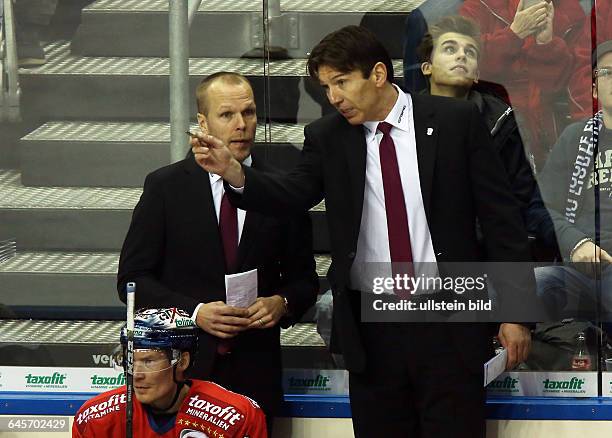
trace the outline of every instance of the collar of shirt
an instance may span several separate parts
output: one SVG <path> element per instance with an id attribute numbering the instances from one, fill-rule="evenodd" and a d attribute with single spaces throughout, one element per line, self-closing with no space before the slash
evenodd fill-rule
<path id="1" fill-rule="evenodd" d="M 398 96 L 392 109 L 384 120 L 396 128 L 406 132 L 410 132 L 410 119 L 409 115 L 412 111 L 412 102 L 409 96 L 405 93 L 396 85 L 392 84 L 398 92 Z M 378 121 L 368 121 L 363 123 L 367 138 L 372 135 L 375 135 L 377 127 L 380 122 Z"/>
<path id="2" fill-rule="evenodd" d="M 210 180 L 211 184 L 213 184 L 220 180 L 222 178 L 218 175 L 213 173 L 209 173 Z M 250 155 L 246 157 L 242 163 L 246 166 L 251 167 L 252 163 L 252 156 Z"/>

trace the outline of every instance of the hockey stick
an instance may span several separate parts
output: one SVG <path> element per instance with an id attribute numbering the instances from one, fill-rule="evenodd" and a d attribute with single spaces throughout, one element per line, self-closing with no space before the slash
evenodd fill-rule
<path id="1" fill-rule="evenodd" d="M 133 385 L 134 363 L 134 309 L 136 286 L 135 282 L 129 282 L 126 287 L 127 318 L 127 336 L 126 359 L 127 370 L 126 371 L 126 389 L 127 395 L 126 418 L 126 438 L 132 438 L 133 434 Z"/>

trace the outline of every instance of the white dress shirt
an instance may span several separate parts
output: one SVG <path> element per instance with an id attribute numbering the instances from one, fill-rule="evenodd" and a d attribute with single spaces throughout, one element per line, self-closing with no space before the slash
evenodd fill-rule
<path id="1" fill-rule="evenodd" d="M 355 258 L 350 273 L 350 288 L 366 292 L 372 291 L 373 277 L 391 277 L 392 275 L 385 202 L 379 148 L 383 134 L 376 131 L 379 121 L 371 121 L 363 124 L 367 150 L 363 209 Z M 416 276 L 425 275 L 434 278 L 437 274 L 436 257 L 425 213 L 420 184 L 412 101 L 410 96 L 394 85 L 398 96 L 393 108 L 384 120 L 393 126 L 390 133 L 394 142 L 409 224 L 410 240 Z M 245 188 L 231 188 L 241 194 Z"/>
<path id="2" fill-rule="evenodd" d="M 209 178 L 215 210 L 217 218 L 217 223 L 219 223 L 222 198 L 225 192 L 223 181 L 220 175 L 210 173 Z M 241 209 L 237 209 L 238 231 L 238 242 L 240 242 L 246 215 L 246 211 Z M 199 308 L 204 303 L 199 303 L 196 307 L 192 315 L 192 318 L 195 322 Z M 249 155 L 243 162 L 243 164 L 250 167 L 252 163 L 252 157 Z"/>
<path id="3" fill-rule="evenodd" d="M 223 181 L 220 175 L 210 173 L 209 176 L 212 193 L 217 219 L 217 223 L 219 223 L 220 217 L 220 210 L 222 198 L 225 192 Z M 238 241 L 240 241 L 246 215 L 246 210 L 237 209 L 238 227 Z M 250 155 L 241 163 L 250 167 L 252 163 L 252 158 Z"/>
<path id="4" fill-rule="evenodd" d="M 380 142 L 383 136 L 382 132 L 376 131 L 379 121 L 368 121 L 363 124 L 367 150 L 363 209 L 355 259 L 350 272 L 351 288 L 363 291 L 372 291 L 372 276 L 391 276 L 390 261 L 391 263 L 384 192 L 379 150 Z M 413 259 L 415 263 L 426 262 L 437 262 L 425 213 L 420 184 L 416 145 L 412 98 L 396 86 L 398 97 L 393 108 L 384 120 L 393 126 L 390 133 L 394 143 L 407 213 Z M 424 269 L 429 273 L 432 265 L 415 265 L 415 275 L 425 274 Z"/>

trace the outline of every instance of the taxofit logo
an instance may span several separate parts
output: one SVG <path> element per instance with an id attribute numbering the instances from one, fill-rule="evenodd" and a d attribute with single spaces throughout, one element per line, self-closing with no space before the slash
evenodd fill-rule
<path id="1" fill-rule="evenodd" d="M 124 385 L 126 383 L 125 376 L 122 372 L 116 376 L 100 376 L 96 374 L 90 377 L 91 382 L 92 386 L 99 386 L 116 387 Z"/>
<path id="2" fill-rule="evenodd" d="M 584 392 L 583 386 L 585 383 L 585 379 L 581 379 L 577 377 L 573 377 L 569 380 L 555 380 L 547 379 L 542 382 L 544 386 L 544 392 Z"/>
<path id="3" fill-rule="evenodd" d="M 226 431 L 237 424 L 244 419 L 244 415 L 231 405 L 227 405 L 223 407 L 208 400 L 200 399 L 198 395 L 197 395 L 191 397 L 185 414 L 194 416 L 206 421 Z"/>
<path id="4" fill-rule="evenodd" d="M 67 374 L 62 374 L 58 372 L 55 372 L 51 375 L 35 375 L 29 374 L 25 376 L 26 382 L 26 386 L 41 386 L 45 385 L 52 386 L 60 386 L 64 385 L 66 380 Z"/>
<path id="5" fill-rule="evenodd" d="M 84 421 L 86 422 L 94 418 L 99 418 L 108 414 L 119 410 L 121 406 L 126 404 L 126 400 L 127 398 L 125 393 L 121 394 L 113 394 L 106 400 L 100 403 L 92 405 L 80 412 L 77 418 L 77 422 L 80 424 Z"/>
<path id="6" fill-rule="evenodd" d="M 510 376 L 506 376 L 504 380 L 495 380 L 491 382 L 488 386 L 491 388 L 499 390 L 508 390 L 514 393 L 514 390 L 519 391 L 517 386 L 519 382 L 519 378 L 514 378 Z"/>
<path id="7" fill-rule="evenodd" d="M 327 390 L 331 390 L 329 385 L 331 380 L 329 376 L 324 376 L 319 374 L 314 378 L 302 378 L 290 377 L 289 382 L 290 388 L 295 389 L 310 389 Z"/>

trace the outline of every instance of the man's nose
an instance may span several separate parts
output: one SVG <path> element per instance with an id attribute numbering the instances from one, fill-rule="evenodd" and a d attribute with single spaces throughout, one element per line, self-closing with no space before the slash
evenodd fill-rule
<path id="1" fill-rule="evenodd" d="M 342 100 L 341 96 L 340 95 L 337 91 L 333 91 L 330 87 L 330 89 L 328 89 L 327 96 L 329 101 L 332 105 L 337 106 Z"/>
<path id="2" fill-rule="evenodd" d="M 243 114 L 237 114 L 236 124 L 236 129 L 240 130 L 244 130 L 246 126 L 246 124 L 242 115 Z"/>

